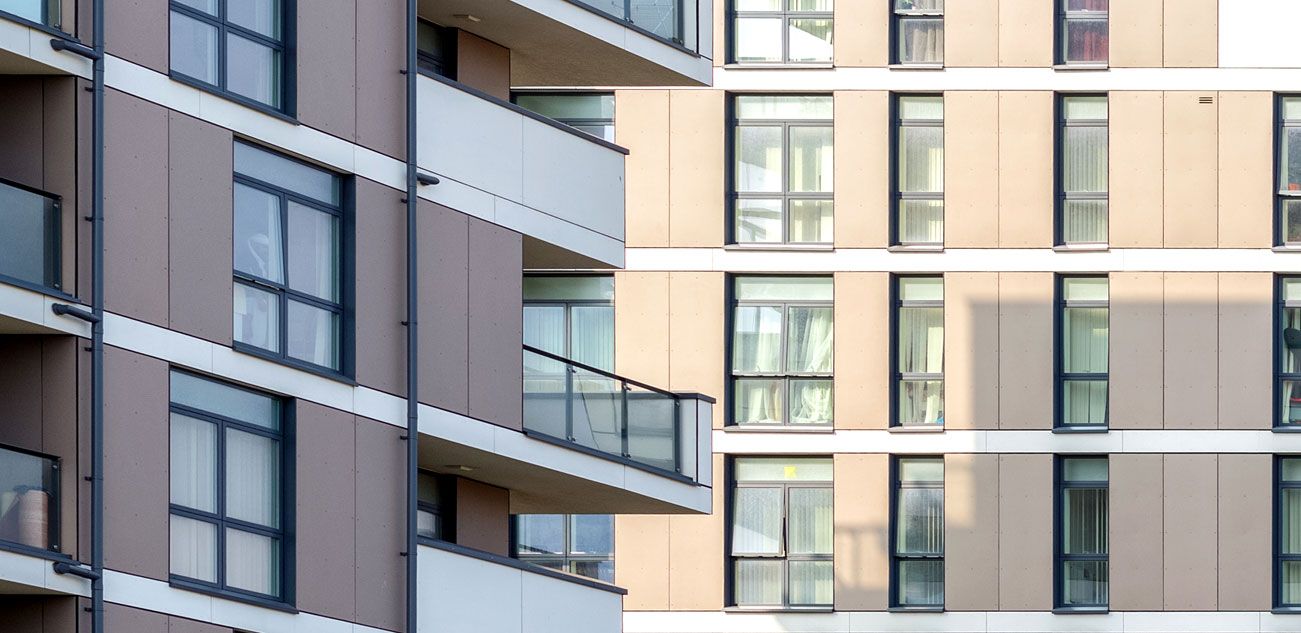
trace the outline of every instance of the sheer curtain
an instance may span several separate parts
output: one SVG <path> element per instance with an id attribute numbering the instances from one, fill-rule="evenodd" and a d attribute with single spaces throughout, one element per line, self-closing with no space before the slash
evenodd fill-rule
<path id="1" fill-rule="evenodd" d="M 1076 308 L 1065 308 L 1063 322 L 1064 335 L 1063 346 L 1063 369 L 1066 373 L 1083 374 L 1106 374 L 1108 370 L 1108 358 L 1109 338 L 1108 309 L 1100 307 Z M 1107 380 L 1064 380 L 1063 423 L 1070 425 L 1101 424 L 1106 423 L 1107 399 Z"/>
<path id="2" fill-rule="evenodd" d="M 609 305 L 593 306 L 574 305 L 570 309 L 570 318 L 571 324 L 569 357 L 578 362 L 608 371 L 614 371 L 614 307 Z"/>
<path id="3" fill-rule="evenodd" d="M 1301 373 L 1301 354 L 1298 348 L 1292 347 L 1288 342 L 1288 329 L 1296 332 L 1294 339 L 1301 346 L 1301 308 L 1285 308 L 1282 312 L 1284 338 L 1280 371 L 1285 374 Z M 1281 419 L 1283 423 L 1291 424 L 1301 422 L 1301 394 L 1298 389 L 1301 382 L 1289 380 L 1283 380 L 1281 385 L 1282 411 Z"/>
<path id="4" fill-rule="evenodd" d="M 792 373 L 830 373 L 833 367 L 834 337 L 833 308 L 823 308 L 791 307 L 788 313 L 788 353 L 787 370 Z M 790 422 L 795 424 L 826 423 L 832 419 L 832 382 L 828 380 L 806 380 L 792 379 Z"/>
<path id="5" fill-rule="evenodd" d="M 1070 200 L 1070 193 L 1081 193 L 1105 194 L 1108 189 L 1108 129 L 1104 126 L 1091 127 L 1064 127 L 1065 141 L 1063 151 L 1063 188 L 1067 195 L 1063 211 L 1063 240 L 1068 243 L 1103 243 L 1107 241 L 1107 201 L 1103 199 Z"/>
<path id="6" fill-rule="evenodd" d="M 777 373 L 781 371 L 782 319 L 782 308 L 770 306 L 738 306 L 735 312 L 733 346 L 733 370 L 740 373 Z M 734 397 L 736 401 L 735 422 L 740 423 L 780 423 L 783 418 L 783 399 L 780 388 L 780 381 L 769 379 L 743 379 L 737 379 Z"/>
<path id="7" fill-rule="evenodd" d="M 1065 533 L 1063 550 L 1066 555 L 1105 555 L 1108 551 L 1108 489 L 1069 488 L 1065 490 L 1063 529 Z M 1106 560 L 1066 560 L 1064 564 L 1064 578 L 1063 599 L 1068 604 L 1093 605 L 1106 604 L 1108 599 L 1108 569 Z"/>
<path id="8" fill-rule="evenodd" d="M 1282 492 L 1280 504 L 1284 529 L 1280 545 L 1281 554 L 1301 554 L 1301 488 L 1284 488 Z M 1281 602 L 1285 604 L 1301 604 L 1301 561 L 1284 560 L 1281 564 L 1282 569 L 1281 590 Z"/>
<path id="9" fill-rule="evenodd" d="M 899 309 L 899 372 L 905 374 L 943 374 L 944 323 L 942 307 L 904 307 Z M 943 416 L 943 396 L 941 380 L 905 380 L 901 387 L 899 406 L 901 424 L 938 424 Z"/>
<path id="10" fill-rule="evenodd" d="M 280 523 L 280 443 L 273 439 L 229 428 L 226 432 L 226 513 L 228 517 L 271 528 L 278 528 Z M 266 594 L 277 595 L 279 583 L 277 564 L 279 558 L 275 539 L 229 528 L 226 531 L 226 581 L 229 585 Z"/>
<path id="11" fill-rule="evenodd" d="M 943 61 L 943 20 L 931 18 L 902 18 L 900 22 L 900 41 L 899 62 L 904 63 L 939 63 Z"/>
<path id="12" fill-rule="evenodd" d="M 899 130 L 899 191 L 903 193 L 925 193 L 942 195 L 944 188 L 943 176 L 944 168 L 943 126 L 927 127 L 903 126 Z M 943 200 L 903 199 L 900 203 L 899 240 L 906 243 L 943 243 Z"/>

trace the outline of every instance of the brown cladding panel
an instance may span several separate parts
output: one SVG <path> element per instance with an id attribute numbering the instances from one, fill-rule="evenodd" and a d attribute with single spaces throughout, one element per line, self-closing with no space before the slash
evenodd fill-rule
<path id="1" fill-rule="evenodd" d="M 1161 387 L 1164 383 L 1163 304 L 1164 279 L 1162 273 L 1144 273 L 1118 272 L 1110 274 L 1109 293 L 1109 426 L 1113 429 L 1158 429 L 1163 427 L 1163 392 Z"/>
<path id="2" fill-rule="evenodd" d="M 950 454 L 944 456 L 945 608 L 954 611 L 982 611 L 997 610 L 999 603 L 999 456 L 991 454 Z"/>
<path id="3" fill-rule="evenodd" d="M 170 214 L 168 251 L 170 328 L 223 345 L 229 345 L 233 336 L 233 280 L 232 273 L 233 197 L 233 143 L 230 131 L 176 112 L 169 112 L 169 171 L 168 190 Z"/>
<path id="4" fill-rule="evenodd" d="M 61 252 L 62 290 L 76 295 L 77 281 L 76 261 L 78 232 L 90 233 L 82 228 L 88 224 L 80 219 L 82 215 L 78 193 L 78 155 L 82 154 L 83 161 L 90 152 L 80 151 L 78 129 L 78 101 L 85 93 L 77 89 L 77 80 L 69 77 L 51 77 L 44 80 L 45 105 L 43 110 L 44 162 L 44 189 L 62 196 L 61 225 Z"/>
<path id="5" fill-rule="evenodd" d="M 1235 455 L 1219 455 L 1218 473 L 1218 608 L 1228 611 L 1266 611 L 1271 608 L 1272 544 L 1272 523 L 1264 518 L 1271 516 L 1273 491 L 1273 458 L 1269 455 Z"/>
<path id="6" fill-rule="evenodd" d="M 350 141 L 354 139 L 357 122 L 356 99 L 357 65 L 356 36 L 357 0 L 311 0 L 310 10 L 297 10 L 297 114 L 300 121 L 304 124 Z M 367 11 L 372 9 L 371 4 L 361 0 Z M 399 125 L 405 122 L 393 121 Z"/>
<path id="7" fill-rule="evenodd" d="M 0 88 L 5 98 L 0 104 L 0 146 L 0 176 L 37 189 L 45 189 L 44 182 L 43 161 L 32 158 L 44 155 L 45 141 L 43 132 L 45 100 L 42 78 L 12 77 L 0 78 Z"/>
<path id="8" fill-rule="evenodd" d="M 949 273 L 944 276 L 944 356 L 945 388 L 944 399 L 945 429 L 997 429 L 999 417 L 999 273 Z"/>
<path id="9" fill-rule="evenodd" d="M 467 547 L 503 556 L 509 556 L 509 529 L 510 523 L 509 500 L 510 493 L 506 489 L 458 477 L 456 491 L 456 528 L 457 544 Z"/>
<path id="10" fill-rule="evenodd" d="M 616 90 L 616 123 L 615 127 L 616 143 L 631 151 L 625 160 L 626 222 L 626 242 L 628 247 L 665 247 L 669 245 L 669 219 L 670 93 L 666 90 Z"/>
<path id="11" fill-rule="evenodd" d="M 834 597 L 836 610 L 855 611 L 884 610 L 888 605 L 889 552 L 888 548 L 889 476 L 889 456 L 878 454 L 842 454 L 834 456 L 834 505 L 833 518 L 835 530 L 834 553 L 836 563 L 834 567 L 835 576 Z"/>
<path id="12" fill-rule="evenodd" d="M 114 347 L 106 347 L 104 355 L 105 384 L 104 419 L 104 513 L 105 567 L 162 581 L 168 580 L 169 562 L 169 385 L 168 366 L 165 362 Z"/>
<path id="13" fill-rule="evenodd" d="M 1163 590 L 1164 574 L 1163 559 L 1164 525 L 1161 511 L 1164 473 L 1162 456 L 1145 454 L 1117 454 L 1111 456 L 1109 462 L 1109 567 L 1111 608 L 1118 611 L 1160 611 L 1163 607 Z"/>
<path id="14" fill-rule="evenodd" d="M 1053 492 L 1052 455 L 999 455 L 999 567 L 998 571 L 999 609 L 1011 611 L 1047 611 L 1053 607 L 1053 547 L 1054 529 L 1052 520 Z"/>
<path id="15" fill-rule="evenodd" d="M 104 605 L 104 629 L 109 632 L 150 633 L 169 633 L 168 626 L 169 616 L 163 614 L 110 603 Z"/>
<path id="16" fill-rule="evenodd" d="M 168 633 L 236 633 L 233 629 L 199 621 L 173 616 L 168 616 Z"/>
<path id="17" fill-rule="evenodd" d="M 1217 455 L 1183 454 L 1164 455 L 1164 588 L 1165 592 L 1164 609 L 1172 611 L 1213 611 L 1217 609 L 1218 533 L 1218 518 L 1216 510 L 1218 497 Z"/>
<path id="18" fill-rule="evenodd" d="M 509 428 L 520 430 L 522 426 L 522 239 L 520 234 L 472 217 L 469 221 L 469 415 Z"/>
<path id="19" fill-rule="evenodd" d="M 401 72 L 405 67 L 405 39 L 397 34 L 405 33 L 406 16 L 403 2 L 364 2 L 366 10 L 356 12 L 356 140 L 360 145 L 402 160 L 405 156 L 405 101 L 406 97 L 405 76 Z"/>
<path id="20" fill-rule="evenodd" d="M 61 525 L 60 540 L 62 552 L 75 557 L 79 552 L 77 540 L 78 464 L 79 447 L 89 445 L 89 437 L 78 433 L 78 352 L 81 339 L 68 336 L 42 337 L 41 391 L 42 403 L 42 428 L 41 451 L 61 458 L 61 467 L 59 472 Z"/>
<path id="21" fill-rule="evenodd" d="M 469 302 L 468 253 L 468 216 L 424 200 L 418 205 L 421 216 L 419 231 L 422 246 L 419 286 L 421 326 L 419 330 L 420 353 L 420 398 L 422 402 L 463 414 L 468 413 L 469 322 L 466 307 Z"/>
<path id="22" fill-rule="evenodd" d="M 5 424 L 0 424 L 0 443 L 8 444 L 35 451 L 42 451 L 42 438 L 43 382 L 41 378 L 43 367 L 43 353 L 41 339 L 36 336 L 0 336 L 0 397 L 0 411 L 4 411 Z"/>
<path id="23" fill-rule="evenodd" d="M 401 630 L 405 609 L 405 559 L 399 554 L 405 549 L 405 444 L 400 438 L 405 430 L 364 418 L 357 418 L 356 448 L 357 462 L 356 497 L 356 596 L 357 622 L 368 626 L 395 631 Z"/>
<path id="24" fill-rule="evenodd" d="M 104 25 L 107 53 L 127 60 L 164 74 L 169 73 L 169 14 L 168 3 L 151 0 L 112 0 L 105 3 Z M 88 4 L 82 0 L 82 13 L 90 13 Z M 83 41 L 89 42 L 90 38 L 82 37 Z"/>
<path id="25" fill-rule="evenodd" d="M 1264 333 L 1273 331 L 1274 305 L 1274 276 L 1269 273 L 1219 273 L 1218 326 L 1219 349 L 1218 360 L 1219 409 L 1218 426 L 1222 429 L 1246 429 L 1267 430 L 1273 427 L 1273 337 Z"/>
<path id="26" fill-rule="evenodd" d="M 297 606 L 304 611 L 350 621 L 356 618 L 356 504 L 356 423 L 353 415 L 304 400 L 297 400 L 295 415 L 295 445 L 297 468 L 296 513 L 297 565 L 296 588 Z M 361 459 L 374 459 L 373 455 L 362 455 Z"/>
<path id="27" fill-rule="evenodd" d="M 888 428 L 890 378 L 887 360 L 890 351 L 890 339 L 886 334 L 890 331 L 889 275 L 884 273 L 854 273 L 835 274 L 834 333 L 834 418 L 836 428 L 883 429 Z"/>
<path id="28" fill-rule="evenodd" d="M 999 372 L 999 427 L 1003 429 L 1050 429 L 1053 425 L 1053 400 L 1046 395 L 1053 393 L 1054 357 L 1054 276 L 1050 273 L 999 273 Z"/>
<path id="29" fill-rule="evenodd" d="M 401 324 L 406 318 L 405 279 L 406 244 L 405 235 L 405 208 L 401 192 L 362 178 L 356 178 L 355 247 L 356 275 L 356 378 L 360 384 L 395 395 L 405 395 L 406 357 L 406 328 Z M 421 256 L 438 258 L 435 246 L 421 251 Z M 440 269 L 425 267 L 428 275 L 444 274 Z M 421 213 L 422 224 L 427 223 L 428 213 Z M 440 235 L 439 241 L 448 239 Z M 440 301 L 436 294 L 433 301 Z"/>
<path id="30" fill-rule="evenodd" d="M 511 50 L 464 30 L 457 30 L 458 46 L 456 65 L 457 80 L 464 84 L 506 101 L 510 101 L 510 83 Z"/>
<path id="31" fill-rule="evenodd" d="M 1217 427 L 1218 401 L 1218 353 L 1220 345 L 1218 338 L 1218 276 L 1214 273 L 1166 273 L 1164 295 L 1164 426 L 1168 429 L 1212 429 Z"/>

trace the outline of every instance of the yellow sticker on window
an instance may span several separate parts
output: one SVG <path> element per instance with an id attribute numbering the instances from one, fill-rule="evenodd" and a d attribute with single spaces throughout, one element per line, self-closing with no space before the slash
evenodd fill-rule
<path id="1" fill-rule="evenodd" d="M 784 468 L 784 475 L 786 479 L 792 479 L 796 478 L 796 471 L 797 467 L 792 465 L 785 465 Z"/>

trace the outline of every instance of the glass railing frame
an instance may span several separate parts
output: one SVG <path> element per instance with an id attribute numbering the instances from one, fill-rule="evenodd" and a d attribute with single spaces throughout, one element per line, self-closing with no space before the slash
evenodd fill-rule
<path id="1" fill-rule="evenodd" d="M 63 27 L 64 20 L 61 4 L 56 0 L 42 0 L 42 11 L 45 20 L 37 21 L 0 8 L 0 17 L 15 22 L 33 27 L 61 38 L 76 41 Z M 57 15 L 51 16 L 51 8 L 58 9 Z"/>
<path id="2" fill-rule="evenodd" d="M 676 477 L 683 477 L 684 443 L 682 424 L 683 416 L 683 401 L 687 396 L 675 393 L 628 378 L 524 344 L 523 351 L 563 364 L 565 377 L 565 423 L 566 437 L 561 438 L 539 430 L 528 428 L 526 421 L 522 425 L 525 433 L 552 439 L 571 447 L 605 457 L 618 459 L 636 467 Z M 621 451 L 618 455 L 579 443 L 574 434 L 574 405 L 577 395 L 574 389 L 574 376 L 579 370 L 597 375 L 616 382 L 620 385 L 620 421 Z M 638 461 L 630 454 L 628 394 L 634 387 L 671 399 L 673 403 L 673 454 L 674 470 L 670 471 L 660 467 Z M 528 394 L 524 392 L 521 407 L 525 406 Z"/>
<path id="3" fill-rule="evenodd" d="M 6 453 L 14 453 L 40 459 L 48 464 L 48 469 L 52 471 L 49 494 L 51 498 L 47 508 L 49 525 L 47 537 L 51 545 L 46 549 L 12 540 L 0 538 L 0 549 L 34 554 L 45 557 L 64 559 L 69 557 L 62 546 L 62 507 L 63 495 L 61 478 L 62 474 L 62 459 L 57 456 L 7 444 L 0 444 L 0 459 L 3 459 Z"/>
<path id="4" fill-rule="evenodd" d="M 8 275 L 0 270 L 0 282 L 21 287 L 45 294 L 68 298 L 73 296 L 64 288 L 63 277 L 63 205 L 62 196 L 11 180 L 0 176 L 0 187 L 8 187 L 40 196 L 53 202 L 54 218 L 53 224 L 54 234 L 41 236 L 52 250 L 53 266 L 52 271 L 53 285 L 40 284 Z"/>
<path id="5" fill-rule="evenodd" d="M 698 1 L 692 0 L 672 0 L 677 6 L 675 29 L 676 33 L 675 37 L 667 38 L 638 24 L 632 20 L 631 12 L 633 0 L 623 0 L 623 15 L 617 15 L 606 11 L 583 0 L 566 0 L 569 2 L 655 39 L 694 54 L 700 54 L 686 45 L 686 11 L 690 8 L 699 9 Z"/>

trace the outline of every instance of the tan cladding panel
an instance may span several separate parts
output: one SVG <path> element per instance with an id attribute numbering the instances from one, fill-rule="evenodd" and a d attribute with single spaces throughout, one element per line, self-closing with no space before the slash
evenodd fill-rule
<path id="1" fill-rule="evenodd" d="M 944 276 L 944 310 L 945 344 L 944 357 L 945 387 L 945 427 L 949 429 L 996 429 L 998 424 L 999 320 L 999 273 L 951 273 Z"/>
<path id="2" fill-rule="evenodd" d="M 1111 273 L 1109 284 L 1109 398 L 1109 426 L 1113 429 L 1162 429 L 1164 404 L 1162 386 L 1164 382 L 1163 345 L 1164 279 L 1162 273 Z"/>
<path id="3" fill-rule="evenodd" d="M 668 90 L 623 90 L 616 92 L 616 142 L 631 151 L 625 160 L 626 220 L 626 243 L 628 247 L 663 247 L 669 245 L 669 138 L 670 98 Z"/>
<path id="4" fill-rule="evenodd" d="M 1000 273 L 999 278 L 999 372 L 999 426 L 1003 429 L 1050 429 L 1053 424 L 1053 401 L 1045 395 L 1053 393 L 1053 320 L 1054 276 L 1050 273 Z"/>
<path id="5" fill-rule="evenodd" d="M 999 598 L 999 456 L 991 454 L 949 454 L 944 457 L 945 608 L 954 611 L 984 611 L 997 609 Z"/>
<path id="6" fill-rule="evenodd" d="M 890 206 L 889 162 L 890 158 L 889 131 L 889 93 L 877 91 L 837 91 L 834 97 L 835 124 L 834 175 L 835 188 L 834 217 L 834 238 L 836 246 L 842 248 L 881 248 L 886 247 Z"/>
<path id="7" fill-rule="evenodd" d="M 998 119 L 999 247 L 1051 247 L 1053 240 L 1054 149 L 1053 145 L 1054 105 L 1052 92 L 1003 92 L 998 94 L 999 106 Z M 1033 0 L 1045 4 L 1043 0 Z"/>
<path id="8" fill-rule="evenodd" d="M 1214 273 L 1165 273 L 1164 278 L 1164 427 L 1168 429 L 1212 429 L 1217 427 L 1218 397 L 1218 275 Z"/>
<path id="9" fill-rule="evenodd" d="M 681 391 L 693 391 L 713 395 L 720 403 L 724 401 L 723 377 L 725 356 L 724 321 L 724 289 L 725 277 L 724 273 L 672 272 L 669 276 L 669 351 L 670 372 L 668 384 L 670 389 Z M 721 428 L 725 420 L 720 405 L 715 405 L 713 419 L 716 428 Z"/>
<path id="10" fill-rule="evenodd" d="M 1174 611 L 1201 611 L 1217 609 L 1218 521 L 1217 511 L 1218 464 L 1216 455 L 1164 455 L 1164 494 L 1163 503 L 1164 525 L 1164 609 Z"/>
<path id="11" fill-rule="evenodd" d="M 1159 0 L 1129 0 L 1109 3 L 1109 66 L 1118 68 L 1133 67 L 1161 67 L 1163 58 L 1162 37 L 1163 3 Z"/>
<path id="12" fill-rule="evenodd" d="M 1162 455 L 1134 454 L 1111 455 L 1109 462 L 1109 501 L 1110 585 L 1111 609 L 1118 611 L 1161 611 L 1164 603 L 1163 531 L 1162 502 L 1164 467 Z"/>
<path id="13" fill-rule="evenodd" d="M 1164 18 L 1163 59 L 1165 67 L 1218 67 L 1218 49 L 1219 35 L 1218 26 L 1219 0 L 1165 0 L 1164 5 Z M 1114 17 L 1111 23 L 1115 24 Z"/>
<path id="14" fill-rule="evenodd" d="M 999 609 L 1010 611 L 1047 611 L 1053 607 L 1053 545 L 1054 531 L 1052 517 L 1053 495 L 1053 456 L 1040 454 L 1026 455 L 999 455 L 999 506 L 1000 526 L 998 547 L 999 557 L 998 575 Z"/>
<path id="15" fill-rule="evenodd" d="M 998 34 L 999 54 L 999 65 L 1007 67 L 1047 67 L 1053 63 L 1054 13 L 1054 3 L 1049 0 L 999 0 L 998 5 L 999 30 Z"/>
<path id="16" fill-rule="evenodd" d="M 997 247 L 999 228 L 999 93 L 984 91 L 951 91 L 944 94 L 945 122 L 944 133 L 945 245 L 949 247 Z"/>
<path id="17" fill-rule="evenodd" d="M 717 247 L 723 244 L 723 220 L 731 214 L 720 212 L 724 203 L 725 129 L 725 92 L 708 90 L 679 90 L 670 92 L 669 137 L 669 245 L 677 247 Z"/>
<path id="18" fill-rule="evenodd" d="M 1273 309 L 1274 277 L 1269 273 L 1220 273 L 1218 313 L 1220 349 L 1218 357 L 1219 405 L 1218 427 L 1224 429 L 1247 429 L 1266 430 L 1272 428 L 1273 372 L 1273 338 L 1265 333 L 1273 330 Z"/>
<path id="19" fill-rule="evenodd" d="M 724 568 L 725 553 L 723 547 L 724 518 L 727 514 L 724 510 L 724 485 L 715 485 L 713 489 L 713 513 L 708 515 L 669 516 L 669 535 L 670 551 L 668 561 L 670 579 L 669 584 L 669 609 L 677 611 L 716 611 L 723 608 Z M 716 453 L 713 458 L 713 467 L 718 484 L 723 483 L 724 457 Z"/>
<path id="20" fill-rule="evenodd" d="M 670 542 L 669 515 L 615 515 L 615 582 L 629 591 L 623 601 L 625 611 L 662 611 L 669 609 L 669 588 L 671 580 L 668 567 L 665 563 L 670 556 Z"/>
<path id="21" fill-rule="evenodd" d="M 889 559 L 888 555 L 889 493 L 889 456 L 879 454 L 839 454 L 834 456 L 834 524 L 835 580 L 834 593 L 835 609 L 843 611 L 880 611 L 888 606 Z"/>
<path id="22" fill-rule="evenodd" d="M 1274 186 L 1274 98 L 1270 92 L 1219 92 L 1219 179 L 1218 183 L 1219 205 L 1219 247 L 1266 248 L 1273 246 Z"/>
<path id="23" fill-rule="evenodd" d="M 880 67 L 887 65 L 889 56 L 890 9 L 891 3 L 860 0 L 842 0 L 834 5 L 834 58 L 836 66 L 853 67 Z M 726 0 L 715 0 L 719 2 L 731 3 Z"/>
<path id="24" fill-rule="evenodd" d="M 1164 247 L 1213 248 L 1217 245 L 1218 153 L 1218 101 L 1214 92 L 1166 92 L 1164 102 L 1164 210 Z"/>
<path id="25" fill-rule="evenodd" d="M 1266 519 L 1272 513 L 1272 455 L 1238 455 L 1219 455 L 1218 484 L 1218 558 L 1221 563 L 1218 567 L 1218 608 L 1228 611 L 1265 611 L 1271 609 L 1272 541 L 1272 523 Z"/>
<path id="26" fill-rule="evenodd" d="M 888 427 L 889 387 L 888 363 L 882 362 L 890 352 L 890 338 L 883 334 L 890 332 L 889 275 L 884 273 L 835 273 L 834 320 L 836 324 L 834 338 L 835 404 L 834 419 L 836 428 L 883 429 Z"/>
<path id="27" fill-rule="evenodd" d="M 669 272 L 615 272 L 615 324 L 616 374 L 654 385 L 669 385 Z"/>
<path id="28" fill-rule="evenodd" d="M 1112 247 L 1161 247 L 1164 238 L 1163 234 L 1164 94 L 1156 91 L 1117 91 L 1109 94 L 1109 226 L 1109 242 Z M 1130 5 L 1146 4 L 1140 1 Z"/>
<path id="29" fill-rule="evenodd" d="M 998 45 L 999 27 L 998 0 L 963 0 L 949 3 L 945 8 L 944 45 L 945 65 L 951 67 L 994 67 L 998 65 L 999 55 Z"/>

